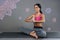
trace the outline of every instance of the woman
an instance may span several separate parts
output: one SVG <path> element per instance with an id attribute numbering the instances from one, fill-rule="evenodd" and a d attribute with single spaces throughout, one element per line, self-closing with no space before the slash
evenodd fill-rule
<path id="1" fill-rule="evenodd" d="M 45 16 L 42 12 L 41 9 L 41 5 L 38 3 L 34 5 L 34 7 L 35 13 L 25 19 L 25 22 L 33 22 L 34 26 L 34 27 L 33 31 L 29 33 L 30 35 L 36 38 L 40 37 L 38 36 L 45 37 L 46 37 L 46 33 L 43 29 L 43 25 L 42 25 L 45 21 Z M 31 20 L 32 19 L 34 20 Z"/>

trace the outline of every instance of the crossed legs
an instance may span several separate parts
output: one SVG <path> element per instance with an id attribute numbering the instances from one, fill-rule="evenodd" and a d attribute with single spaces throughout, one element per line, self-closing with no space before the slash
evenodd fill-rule
<path id="1" fill-rule="evenodd" d="M 33 32 L 29 32 L 31 33 L 29 34 L 37 39 L 38 39 L 38 37 L 35 31 L 31 31 Z"/>

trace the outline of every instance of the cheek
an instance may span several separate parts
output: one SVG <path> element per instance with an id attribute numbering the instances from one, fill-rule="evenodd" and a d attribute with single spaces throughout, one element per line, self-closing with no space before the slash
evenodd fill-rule
<path id="1" fill-rule="evenodd" d="M 37 9 L 40 10 L 40 8 Z"/>
<path id="2" fill-rule="evenodd" d="M 33 9 L 36 11 L 37 11 L 37 9 Z"/>
<path id="3" fill-rule="evenodd" d="M 37 8 L 35 9 L 39 11 L 41 9 Z"/>

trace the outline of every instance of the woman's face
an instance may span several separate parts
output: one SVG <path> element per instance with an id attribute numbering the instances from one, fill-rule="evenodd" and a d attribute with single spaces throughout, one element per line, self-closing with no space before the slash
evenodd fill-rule
<path id="1" fill-rule="evenodd" d="M 35 12 L 39 12 L 40 10 L 40 9 L 36 4 L 34 7 Z"/>

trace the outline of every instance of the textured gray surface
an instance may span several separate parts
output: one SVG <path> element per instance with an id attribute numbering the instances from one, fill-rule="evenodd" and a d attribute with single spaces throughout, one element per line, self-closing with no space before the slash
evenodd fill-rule
<path id="1" fill-rule="evenodd" d="M 5 16 L 3 20 L 1 21 L 0 19 L 0 32 L 19 32 L 21 30 L 17 29 L 21 27 L 29 28 L 33 28 L 33 24 L 32 23 L 28 23 L 24 22 L 24 19 L 28 16 L 29 16 L 34 13 L 34 8 L 33 8 L 35 3 L 40 3 L 41 4 L 43 13 L 46 15 L 46 21 L 44 25 L 45 26 L 43 26 L 46 31 L 51 31 L 55 32 L 56 31 L 60 31 L 60 0 L 21 0 L 19 1 L 21 2 L 17 3 L 17 7 L 14 11 L 13 9 L 12 16 Z M 46 8 L 51 8 L 51 13 L 47 13 L 45 12 Z M 56 22 L 54 22 L 52 21 L 54 17 L 55 19 L 56 17 Z M 26 12 L 26 8 L 27 8 L 31 11 L 27 12 Z M 17 18 L 22 17 L 22 19 L 20 20 Z M 0 1 L 1 3 L 1 0 Z M 51 29 L 50 30 L 50 28 L 51 28 Z"/>
<path id="2" fill-rule="evenodd" d="M 36 39 L 30 38 L 0 38 L 0 40 L 36 40 Z M 60 38 L 46 38 L 44 39 L 38 39 L 39 40 L 60 40 Z"/>
<path id="3" fill-rule="evenodd" d="M 34 38 L 32 37 L 28 34 L 20 32 L 3 32 L 5 33 L 0 33 L 0 38 Z M 60 32 L 47 32 L 47 36 L 44 38 L 60 38 Z M 43 37 L 38 37 L 41 38 Z"/>

